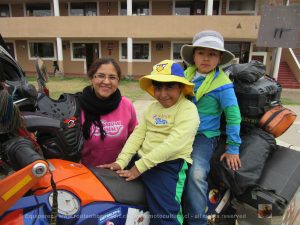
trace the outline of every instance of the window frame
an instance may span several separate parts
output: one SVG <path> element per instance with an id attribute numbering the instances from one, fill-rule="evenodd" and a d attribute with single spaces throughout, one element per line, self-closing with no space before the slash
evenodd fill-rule
<path id="1" fill-rule="evenodd" d="M 249 62 L 251 61 L 253 56 L 262 56 L 263 58 L 263 63 L 265 66 L 267 62 L 267 58 L 268 52 L 266 51 L 253 51 L 254 45 L 254 43 L 251 43 L 250 45 L 249 58 Z"/>
<path id="2" fill-rule="evenodd" d="M 151 47 L 152 49 L 151 41 L 133 41 L 132 45 L 137 44 L 148 44 L 149 48 L 149 55 L 148 59 L 136 59 L 132 58 L 132 62 L 151 62 L 151 56 L 152 52 Z M 125 41 L 119 41 L 119 61 L 122 62 L 128 62 L 128 58 L 124 59 L 122 57 L 122 45 L 123 43 L 127 45 L 127 42 Z"/>
<path id="3" fill-rule="evenodd" d="M 227 0 L 226 3 L 226 14 L 252 14 L 256 15 L 257 9 L 257 0 L 253 0 L 255 1 L 254 6 L 254 10 L 239 10 L 241 11 L 234 10 L 230 10 L 229 5 L 230 7 L 230 1 L 236 1 L 234 0 Z M 244 1 L 242 0 L 236 0 L 242 2 Z"/>
<path id="4" fill-rule="evenodd" d="M 30 47 L 30 43 L 52 43 L 53 45 L 53 52 L 54 56 L 52 57 L 40 57 L 41 59 L 46 60 L 57 60 L 57 56 L 56 45 L 55 41 L 48 40 L 50 41 L 42 40 L 43 41 L 37 40 L 31 40 L 27 41 L 28 56 L 29 60 L 35 60 L 38 58 L 34 56 L 33 57 L 31 56 Z"/>
<path id="5" fill-rule="evenodd" d="M 23 5 L 24 13 L 24 17 L 34 17 L 36 16 L 31 16 L 27 15 L 27 5 L 30 4 L 34 4 L 32 5 L 37 4 L 49 4 L 50 6 L 51 15 L 49 16 L 54 16 L 54 13 L 53 6 L 52 2 L 43 2 L 39 3 L 31 2 L 24 2 Z M 38 16 L 41 17 L 46 17 L 44 16 Z"/>
<path id="6" fill-rule="evenodd" d="M 176 15 L 176 2 L 188 2 L 192 3 L 192 0 L 185 1 L 181 0 L 174 0 L 173 3 L 173 8 L 172 12 L 173 10 L 172 14 L 176 16 L 188 16 L 184 14 L 180 14 Z M 193 7 L 191 4 L 190 9 L 190 13 L 187 15 L 191 16 L 192 14 Z"/>
<path id="7" fill-rule="evenodd" d="M 81 4 L 90 3 L 96 3 L 96 15 L 94 16 L 99 16 L 100 14 L 99 6 L 99 2 L 97 1 L 91 1 L 89 2 L 68 2 L 68 16 L 80 16 L 82 15 L 71 15 L 71 4 L 73 3 L 77 4 L 75 3 L 83 3 Z M 88 15 L 84 15 L 82 16 L 87 16 Z"/>
<path id="8" fill-rule="evenodd" d="M 174 51 L 174 44 L 181 44 L 185 45 L 186 44 L 191 45 L 193 44 L 189 41 L 171 41 L 171 45 L 170 58 L 171 59 L 176 62 L 183 62 L 183 59 L 174 59 L 174 53 L 173 55 Z"/>
<path id="9" fill-rule="evenodd" d="M 267 59 L 267 52 L 251 52 L 249 55 L 249 62 L 252 60 L 253 56 L 262 56 L 263 58 L 263 64 L 266 65 Z"/>
<path id="10" fill-rule="evenodd" d="M 2 16 L 4 17 L 0 16 L 0 18 L 3 18 L 12 17 L 11 4 L 12 3 L 1 3 L 0 5 L 7 5 L 8 7 L 8 11 L 9 15 L 7 16 Z"/>

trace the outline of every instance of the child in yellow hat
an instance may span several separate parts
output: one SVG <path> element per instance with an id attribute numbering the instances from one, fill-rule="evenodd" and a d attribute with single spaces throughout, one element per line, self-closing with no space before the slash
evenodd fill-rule
<path id="1" fill-rule="evenodd" d="M 184 78 L 184 72 L 180 65 L 170 60 L 164 60 L 153 67 L 152 73 L 141 78 L 139 83 L 141 88 L 146 91 L 157 100 L 148 107 L 145 111 L 142 120 L 132 133 L 115 162 L 110 164 L 102 165 L 102 167 L 116 170 L 119 175 L 126 178 L 127 181 L 133 180 L 140 176 L 145 185 L 146 197 L 151 216 L 150 223 L 155 225 L 182 224 L 183 218 L 181 207 L 181 201 L 188 165 L 192 163 L 191 156 L 193 140 L 200 122 L 196 106 L 185 97 L 193 94 L 194 85 Z M 135 155 L 137 158 L 132 168 L 124 169 Z"/>

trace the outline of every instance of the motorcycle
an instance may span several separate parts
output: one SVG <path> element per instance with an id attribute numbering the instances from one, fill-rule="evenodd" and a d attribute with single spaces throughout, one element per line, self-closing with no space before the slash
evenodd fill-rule
<path id="1" fill-rule="evenodd" d="M 78 105 L 74 95 L 64 94 L 57 100 L 52 99 L 48 96 L 48 92 L 37 92 L 34 87 L 27 82 L 21 68 L 4 47 L 0 46 L 1 86 L 0 93 L 7 91 L 8 95 L 1 95 L 12 99 L 14 104 L 9 107 L 10 100 L 0 106 L 4 112 L 1 116 L 1 122 L 10 117 L 11 108 L 17 107 L 26 126 L 25 130 L 35 134 L 36 141 L 41 148 L 40 152 L 36 152 L 35 140 L 29 140 L 21 136 L 18 127 L 18 132 L 2 127 L 0 132 L 1 146 L 0 154 L 2 162 L 12 167 L 14 171 L 0 181 L 0 224 L 102 224 L 113 225 L 133 224 L 148 225 L 150 218 L 146 203 L 143 186 L 139 179 L 132 182 L 127 182 L 112 171 L 99 168 L 88 168 L 78 162 L 83 140 L 79 127 L 78 112 Z M 40 82 L 43 86 L 42 91 L 46 89 L 45 82 Z M 46 80 L 41 77 L 41 81 Z"/>
<path id="2" fill-rule="evenodd" d="M 49 91 L 37 92 L 35 88 L 26 81 L 25 75 L 20 67 L 4 48 L 0 46 L 1 67 L 4 75 L 0 80 L 11 95 L 15 105 L 19 108 L 27 130 L 35 134 L 36 141 L 41 148 L 41 152 L 37 152 L 32 142 L 24 138 L 6 131 L 0 132 L 1 146 L 1 159 L 8 162 L 15 172 L 0 180 L 0 225 L 5 224 L 99 224 L 114 225 L 121 224 L 130 225 L 134 224 L 145 225 L 150 223 L 150 217 L 147 207 L 142 183 L 138 180 L 127 182 L 112 171 L 98 168 L 88 168 L 78 162 L 83 141 L 79 126 L 78 107 L 75 94 L 62 94 L 58 100 L 54 100 L 49 97 Z M 217 175 L 213 174 L 209 175 L 208 212 L 210 216 L 209 222 L 215 224 L 235 224 L 237 220 L 240 225 L 255 224 L 278 224 L 295 225 L 299 218 L 300 203 L 299 152 L 275 144 L 277 148 L 266 162 L 258 179 L 246 187 L 242 194 L 238 194 L 235 188 L 236 180 L 225 182 L 227 177 L 239 177 L 237 173 L 229 174 L 225 167 L 220 170 L 215 170 Z M 47 90 L 42 73 L 40 79 L 44 90 Z M 224 149 L 220 140 L 220 151 Z M 248 162 L 244 160 L 243 165 Z M 274 175 L 278 179 L 273 179 Z"/>
<path id="3" fill-rule="evenodd" d="M 149 214 L 147 211 L 143 187 L 140 181 L 127 182 L 115 173 L 111 171 L 98 168 L 88 168 L 79 163 L 58 159 L 43 160 L 40 155 L 34 149 L 32 144 L 28 140 L 21 137 L 16 137 L 9 140 L 4 143 L 5 151 L 8 156 L 9 160 L 14 162 L 15 167 L 23 168 L 4 179 L 0 181 L 1 187 L 0 193 L 2 197 L 0 217 L 0 224 L 91 224 L 149 224 Z M 7 209 L 9 200 L 17 200 L 18 197 L 22 197 L 16 201 L 12 201 L 13 205 Z"/>

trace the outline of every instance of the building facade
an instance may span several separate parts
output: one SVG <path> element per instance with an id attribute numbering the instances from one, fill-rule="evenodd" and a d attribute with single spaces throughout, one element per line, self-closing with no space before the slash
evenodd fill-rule
<path id="1" fill-rule="evenodd" d="M 123 74 L 136 77 L 149 73 L 153 65 L 164 59 L 171 59 L 181 62 L 180 49 L 182 45 L 191 43 L 195 33 L 205 29 L 211 29 L 219 31 L 225 37 L 225 47 L 236 55 L 235 62 L 244 63 L 254 59 L 262 61 L 269 71 L 272 60 L 272 49 L 267 47 L 257 47 L 256 42 L 258 35 L 261 15 L 266 4 L 278 5 L 291 4 L 300 4 L 299 0 L 290 1 L 270 0 L 139 0 L 0 0 L 0 32 L 13 55 L 18 61 L 26 73 L 33 73 L 35 69 L 34 65 L 37 55 L 45 61 L 50 74 L 54 72 L 54 65 L 58 65 L 60 71 L 67 76 L 72 75 L 83 76 L 87 71 L 90 65 L 96 58 L 107 57 L 114 57 L 120 64 Z"/>

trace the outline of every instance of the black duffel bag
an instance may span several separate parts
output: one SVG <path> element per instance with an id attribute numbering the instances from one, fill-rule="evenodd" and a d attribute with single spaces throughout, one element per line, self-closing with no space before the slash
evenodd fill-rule
<path id="1" fill-rule="evenodd" d="M 265 75 L 266 69 L 265 65 L 261 62 L 259 61 L 253 60 L 248 63 L 240 64 L 232 64 L 222 69 L 229 75 L 229 77 L 234 83 L 237 79 L 238 80 L 243 82 L 252 83 L 256 81 Z"/>
<path id="2" fill-rule="evenodd" d="M 270 134 L 266 132 L 259 128 L 256 128 L 249 131 L 250 132 L 241 136 L 242 142 L 240 149 L 240 158 L 242 166 L 239 170 L 235 171 L 229 169 L 225 160 L 221 161 L 220 160 L 221 155 L 225 152 L 226 141 L 224 137 L 221 138 L 217 147 L 212 157 L 211 162 L 210 178 L 214 184 L 218 184 L 225 187 L 230 189 L 234 195 L 240 195 L 244 193 L 249 187 L 256 185 L 262 174 L 266 160 L 267 160 L 270 153 L 277 148 L 275 138 Z"/>

